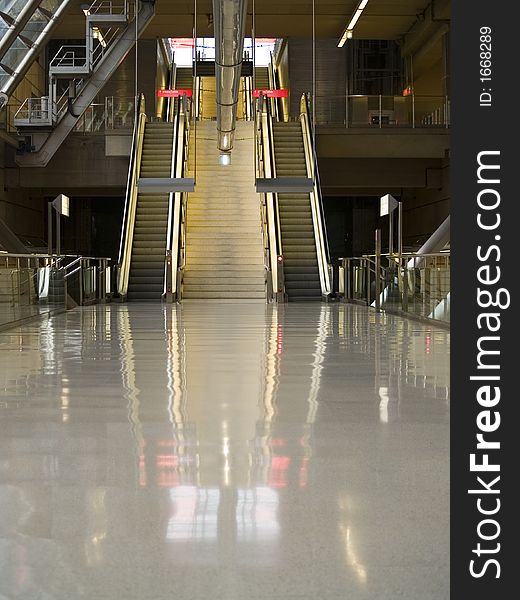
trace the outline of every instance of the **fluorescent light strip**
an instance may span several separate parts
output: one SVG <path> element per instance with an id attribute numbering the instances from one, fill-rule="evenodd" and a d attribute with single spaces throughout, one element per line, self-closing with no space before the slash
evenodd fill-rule
<path id="1" fill-rule="evenodd" d="M 353 29 L 360 17 L 363 11 L 363 10 L 358 9 L 355 13 L 348 25 L 346 30 L 353 30 Z"/>
<path id="2" fill-rule="evenodd" d="M 368 3 L 368 0 L 361 0 L 351 19 L 349 23 L 345 29 L 338 43 L 338 47 L 342 47 L 348 39 L 352 37 L 352 31 Z"/>

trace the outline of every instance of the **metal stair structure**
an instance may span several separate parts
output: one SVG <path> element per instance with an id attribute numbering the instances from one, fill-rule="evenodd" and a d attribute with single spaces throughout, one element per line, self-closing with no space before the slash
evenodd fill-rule
<path id="1" fill-rule="evenodd" d="M 318 301 L 322 299 L 322 293 L 315 238 L 310 195 L 305 193 L 278 193 L 278 203 L 284 262 L 285 286 L 289 301 Z M 274 150 L 276 173 L 278 177 L 307 177 L 307 172 L 301 122 L 279 122 L 273 124 Z"/>
<path id="2" fill-rule="evenodd" d="M 135 44 L 136 32 L 138 37 L 142 34 L 154 15 L 155 9 L 153 0 L 141 0 L 138 15 L 132 14 L 133 2 L 123 0 L 118 4 L 101 0 L 96 0 L 86 11 L 86 41 L 84 46 L 62 46 L 50 63 L 49 76 L 49 95 L 41 98 L 28 98 L 20 108 L 15 117 L 14 123 L 21 134 L 32 136 L 32 143 L 34 150 L 16 157 L 17 164 L 22 167 L 42 167 L 46 165 L 74 127 L 79 119 Z M 61 96 L 58 91 L 64 80 L 70 83 Z"/>
<path id="3" fill-rule="evenodd" d="M 127 298 L 132 301 L 160 300 L 164 290 L 164 269 L 167 240 L 168 222 L 169 193 L 160 194 L 138 193 Z M 140 178 L 170 177 L 173 140 L 173 128 L 171 123 L 149 122 L 145 126 L 140 172 Z"/>
<path id="4" fill-rule="evenodd" d="M 212 121 L 202 121 L 197 124 L 196 169 L 195 174 L 195 135 L 190 140 L 189 166 L 192 175 L 197 175 L 195 192 L 189 194 L 187 206 L 186 263 L 184 274 L 183 299 L 237 299 L 265 301 L 266 296 L 265 287 L 264 258 L 259 197 L 255 190 L 253 141 L 254 137 L 254 122 L 237 121 L 235 148 L 230 166 L 219 165 L 219 152 L 216 144 L 217 136 L 216 123 Z"/>

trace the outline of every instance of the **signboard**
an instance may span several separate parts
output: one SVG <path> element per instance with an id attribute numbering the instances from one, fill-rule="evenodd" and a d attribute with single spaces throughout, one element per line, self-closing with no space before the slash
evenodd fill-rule
<path id="1" fill-rule="evenodd" d="M 384 216 L 390 213 L 397 208 L 398 204 L 397 200 L 392 196 L 392 195 L 388 194 L 380 198 L 380 216 Z"/>
<path id="2" fill-rule="evenodd" d="M 68 217 L 69 215 L 69 197 L 63 194 L 59 194 L 52 202 L 52 205 L 59 214 Z"/>
<path id="3" fill-rule="evenodd" d="M 260 95 L 264 95 L 269 98 L 288 98 L 288 90 L 284 89 L 275 90 L 267 89 L 256 89 L 252 91 L 252 96 L 257 99 Z"/>
<path id="4" fill-rule="evenodd" d="M 179 97 L 185 95 L 188 97 L 192 97 L 192 90 L 188 89 L 180 89 L 176 90 L 168 89 L 161 89 L 157 91 L 157 97 L 170 98 L 174 98 Z"/>
<path id="5" fill-rule="evenodd" d="M 169 38 L 170 43 L 170 47 L 173 49 L 178 48 L 193 48 L 195 44 L 193 38 Z"/>

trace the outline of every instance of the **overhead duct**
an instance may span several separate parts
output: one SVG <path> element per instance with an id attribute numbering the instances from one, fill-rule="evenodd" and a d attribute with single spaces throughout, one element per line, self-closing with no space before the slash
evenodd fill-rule
<path id="1" fill-rule="evenodd" d="M 214 27 L 215 39 L 215 62 L 218 148 L 223 152 L 230 152 L 233 147 L 234 136 L 242 62 L 248 0 L 213 0 Z"/>

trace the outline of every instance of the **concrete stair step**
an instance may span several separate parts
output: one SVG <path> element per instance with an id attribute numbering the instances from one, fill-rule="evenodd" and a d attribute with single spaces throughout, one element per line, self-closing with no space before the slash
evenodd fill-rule
<path id="1" fill-rule="evenodd" d="M 236 249 L 226 252 L 220 251 L 217 256 L 214 251 L 202 249 L 198 245 L 193 247 L 187 246 L 187 255 L 189 259 L 189 265 L 204 264 L 204 265 L 235 264 L 264 264 L 263 254 L 259 253 L 257 249 L 243 248 L 238 255 Z"/>
<path id="2" fill-rule="evenodd" d="M 185 289 L 183 292 L 183 299 L 213 299 L 217 300 L 224 299 L 256 299 L 261 300 L 265 299 L 265 290 L 253 292 L 251 291 L 236 291 L 236 290 L 227 292 L 223 291 L 193 290 Z"/>

